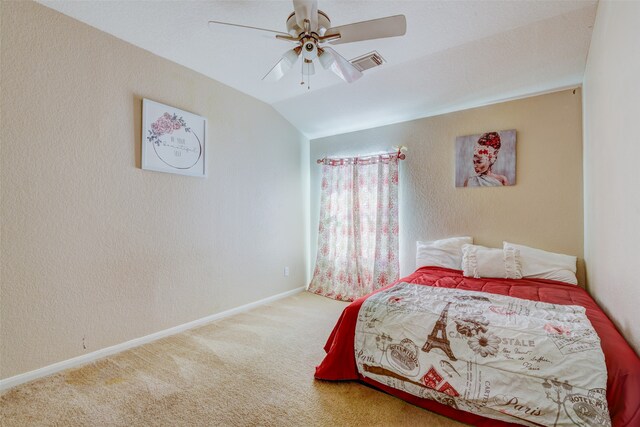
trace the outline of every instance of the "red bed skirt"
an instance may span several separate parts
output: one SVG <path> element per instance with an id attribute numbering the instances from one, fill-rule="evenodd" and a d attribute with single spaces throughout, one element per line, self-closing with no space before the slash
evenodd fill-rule
<path id="1" fill-rule="evenodd" d="M 443 287 L 505 295 L 529 300 L 568 305 L 578 305 L 586 308 L 586 314 L 600 338 L 608 372 L 607 389 L 607 400 L 613 426 L 640 426 L 640 360 L 613 324 L 583 288 L 554 281 L 535 279 L 475 279 L 462 276 L 461 271 L 432 267 L 423 267 L 412 274 L 398 281 L 438 287 Z M 515 425 L 458 410 L 431 400 L 424 399 L 389 387 L 376 381 L 363 377 L 358 373 L 354 354 L 354 337 L 357 318 L 360 307 L 368 295 L 355 301 L 346 307 L 333 330 L 324 348 L 327 354 L 323 361 L 316 369 L 315 378 L 322 380 L 359 380 L 400 398 L 413 404 L 462 422 L 478 426 L 508 426 Z"/>

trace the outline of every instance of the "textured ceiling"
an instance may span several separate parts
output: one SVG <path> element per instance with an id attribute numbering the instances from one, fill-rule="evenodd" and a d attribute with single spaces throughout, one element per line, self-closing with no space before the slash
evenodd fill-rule
<path id="1" fill-rule="evenodd" d="M 345 83 L 332 73 L 321 69 L 310 79 L 311 89 L 300 83 L 300 73 L 294 69 L 279 82 L 262 82 L 261 78 L 291 45 L 260 32 L 231 29 L 210 29 L 206 22 L 211 19 L 265 28 L 286 32 L 285 21 L 293 7 L 290 1 L 40 1 L 45 5 L 156 54 L 188 67 L 270 104 L 310 139 L 437 114 L 581 84 L 597 4 L 596 0 L 582 1 L 353 1 L 319 0 L 319 8 L 328 14 L 334 26 L 396 14 L 407 15 L 407 34 L 403 37 L 368 41 L 334 46 L 338 52 L 349 59 L 374 50 L 378 51 L 387 61 L 382 67 L 366 71 L 364 77 L 352 84 Z"/>

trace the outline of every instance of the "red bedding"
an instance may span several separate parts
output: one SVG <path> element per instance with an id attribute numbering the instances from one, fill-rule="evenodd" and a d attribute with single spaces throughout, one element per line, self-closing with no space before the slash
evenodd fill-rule
<path id="1" fill-rule="evenodd" d="M 613 426 L 640 426 L 640 360 L 612 323 L 583 288 L 554 281 L 535 279 L 475 279 L 462 276 L 461 271 L 432 267 L 423 267 L 412 274 L 398 281 L 430 286 L 452 288 L 512 296 L 513 297 L 556 304 L 577 305 L 586 307 L 586 314 L 600 338 L 607 367 L 607 396 L 608 406 Z M 416 405 L 468 424 L 479 426 L 507 426 L 512 424 L 461 411 L 434 401 L 420 398 L 359 375 L 354 354 L 354 337 L 357 318 L 360 307 L 367 295 L 346 307 L 333 330 L 324 348 L 327 353 L 326 357 L 316 369 L 315 378 L 323 380 L 359 380 Z"/>

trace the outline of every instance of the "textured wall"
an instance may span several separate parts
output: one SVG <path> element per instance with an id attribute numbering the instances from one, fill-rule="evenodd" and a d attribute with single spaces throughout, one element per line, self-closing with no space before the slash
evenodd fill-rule
<path id="1" fill-rule="evenodd" d="M 1 32 L 2 183 L 1 232 L 1 378 L 5 378 L 305 285 L 306 279 L 305 202 L 308 190 L 308 142 L 271 107 L 207 78 L 32 2 L 2 2 Z M 145 97 L 199 114 L 209 118 L 208 178 L 202 179 L 140 170 L 141 99 Z M 290 277 L 283 277 L 283 266 L 290 266 Z"/>
<path id="2" fill-rule="evenodd" d="M 640 286 L 634 269 L 637 263 L 640 238 L 640 196 L 638 166 L 640 155 L 640 86 L 637 81 L 640 71 L 640 2 L 620 2 L 600 1 L 584 78 L 584 105 L 585 251 L 588 285 L 590 291 L 640 355 L 640 326 L 638 311 L 640 300 Z"/>
<path id="3" fill-rule="evenodd" d="M 552 251 L 583 257 L 582 160 L 581 95 L 568 90 L 459 112 L 315 140 L 311 142 L 311 261 L 310 268 L 314 266 L 319 206 L 319 188 L 321 168 L 315 164 L 316 159 L 328 156 L 363 154 L 390 150 L 391 146 L 401 144 L 409 147 L 407 158 L 400 166 L 400 251 L 401 275 L 407 275 L 415 269 L 415 242 L 457 235 L 472 235 L 479 244 L 498 247 L 506 240 Z M 455 188 L 455 136 L 507 129 L 517 129 L 516 185 L 502 188 Z M 580 258 L 578 279 L 583 282 L 583 266 Z"/>

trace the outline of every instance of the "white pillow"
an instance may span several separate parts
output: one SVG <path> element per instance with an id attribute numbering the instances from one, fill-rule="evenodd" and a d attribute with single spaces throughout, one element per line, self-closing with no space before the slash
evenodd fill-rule
<path id="1" fill-rule="evenodd" d="M 521 245 L 514 244 L 507 242 L 503 242 L 503 249 L 519 249 L 522 272 L 522 276 L 526 278 L 538 278 L 559 281 L 575 285 L 577 285 L 576 270 L 576 257 L 568 255 L 549 252 Z"/>
<path id="2" fill-rule="evenodd" d="M 417 241 L 416 264 L 416 269 L 425 266 L 434 266 L 460 270 L 462 261 L 462 245 L 473 243 L 473 237 L 455 237 L 427 242 Z"/>
<path id="3" fill-rule="evenodd" d="M 500 278 L 517 279 L 522 278 L 522 275 L 518 258 L 519 258 L 518 249 L 504 249 L 488 248 L 483 246 L 466 244 L 462 248 L 463 255 L 462 262 L 463 276 L 478 278 L 484 277 L 491 278 Z"/>

